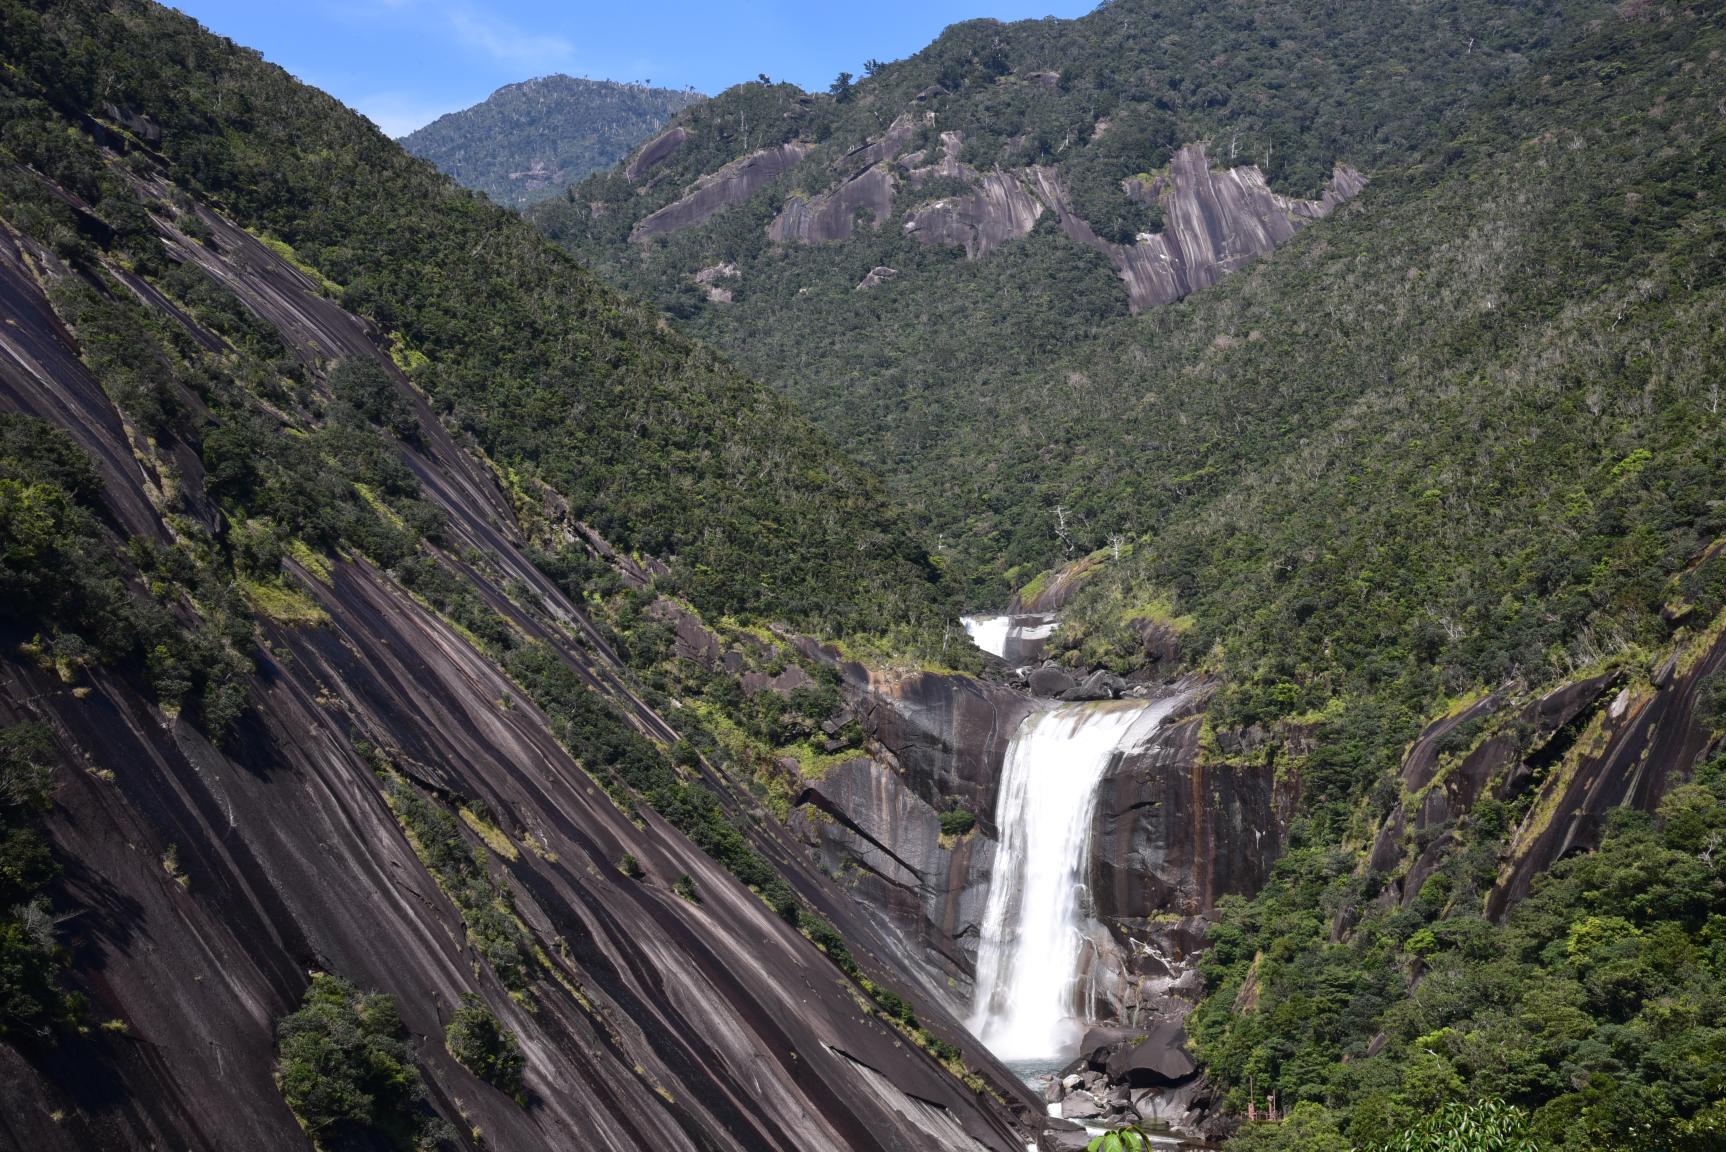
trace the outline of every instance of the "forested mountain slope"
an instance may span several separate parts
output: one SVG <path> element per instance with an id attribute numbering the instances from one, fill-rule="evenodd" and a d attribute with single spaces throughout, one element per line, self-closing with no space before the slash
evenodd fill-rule
<path id="1" fill-rule="evenodd" d="M 463 186 L 483 193 L 499 204 L 518 208 L 558 194 L 592 173 L 612 167 L 659 130 L 679 111 L 702 98 L 690 92 L 551 74 L 503 87 L 472 107 L 450 113 L 401 138 L 400 143 L 410 153 L 433 163 Z"/>
<path id="2" fill-rule="evenodd" d="M 743 84 L 688 112 L 630 162 L 534 209 L 532 219 L 603 273 L 651 299 L 794 399 L 886 481 L 970 571 L 990 574 L 1059 557 L 1052 510 L 1076 502 L 1071 477 L 1112 470 L 1096 441 L 1052 437 L 1041 428 L 1050 410 L 1113 404 L 1113 381 L 1087 386 L 1065 363 L 1093 334 L 1118 330 L 1131 342 L 1144 332 L 1128 312 L 1150 312 L 1247 264 L 1362 192 L 1363 182 L 1448 147 L 1478 103 L 1609 9 L 1589 0 L 1441 5 L 1114 1 L 1082 19 L 956 24 L 926 50 L 831 93 L 805 94 L 788 85 Z M 1116 517 L 1083 530 L 1085 546 L 1142 526 L 1121 498 Z"/>
<path id="3" fill-rule="evenodd" d="M 1273 193 L 1313 198 L 1343 160 L 1371 179 L 1359 195 L 1263 258 L 1178 301 L 1132 315 L 1108 254 L 1075 237 L 1062 210 L 1029 204 L 1050 165 L 1009 149 L 1036 146 L 1010 100 L 1057 107 L 1071 89 L 1062 60 L 1027 57 L 907 82 L 867 131 L 886 146 L 854 157 L 859 206 L 847 239 L 804 245 L 808 227 L 833 227 L 834 162 L 862 140 L 838 135 L 880 90 L 859 82 L 844 101 L 746 85 L 684 119 L 685 133 L 535 217 L 619 281 L 654 292 L 684 324 L 750 357 L 888 475 L 981 596 L 1037 600 L 1050 558 L 1082 562 L 1087 580 L 1066 580 L 1052 654 L 1074 669 L 1202 678 L 1215 689 L 1197 733 L 1193 779 L 1263 780 L 1298 796 L 1279 868 L 1257 898 L 1223 901 L 1193 1048 L 1232 1108 L 1274 1091 L 1299 1121 L 1249 1129 L 1242 1148 L 1373 1148 L 1448 1103 L 1506 1096 L 1530 1118 L 1541 1147 L 1715 1148 L 1721 1139 L 1725 892 L 1717 863 L 1726 814 L 1720 755 L 1726 730 L 1726 445 L 1719 382 L 1726 378 L 1725 31 L 1717 4 L 1499 6 L 1498 36 L 1410 39 L 1384 22 L 1464 17 L 1459 9 L 1353 11 L 1370 98 L 1335 89 L 1353 115 L 1301 120 L 1304 185 L 1266 163 Z M 999 205 L 1003 233 L 975 214 L 970 247 L 921 244 L 917 232 L 965 218 L 917 217 L 917 177 L 946 118 L 1004 152 L 958 152 L 957 184 L 924 183 L 936 200 Z M 1157 157 L 1203 136 L 1215 161 L 1242 93 L 1193 108 Z M 1073 27 L 1128 29 L 1151 8 L 1117 2 Z M 930 134 L 889 139 L 904 108 L 934 110 Z M 1010 46 L 1051 26 L 960 26 Z M 889 177 L 893 197 L 875 233 L 868 199 Z M 1414 78 L 1442 73 L 1457 90 L 1437 98 Z M 1373 113 L 1405 126 L 1386 135 L 1358 128 Z M 1279 75 L 1259 54 L 1246 93 Z M 985 96 L 1008 110 L 991 138 Z"/>
<path id="4" fill-rule="evenodd" d="M 1093 343 L 1068 363 L 1067 420 L 1052 411 L 1002 466 L 1003 476 L 1053 475 L 1070 523 L 1105 530 L 1127 517 L 1129 541 L 1066 606 L 1059 642 L 1068 661 L 1139 667 L 1151 652 L 1220 674 L 1208 721 L 1211 763 L 1298 782 L 1303 797 L 1287 855 L 1260 896 L 1225 907 L 1193 1035 L 1203 1063 L 1243 1103 L 1248 1090 L 1307 1105 L 1303 1124 L 1251 1132 L 1246 1148 L 1368 1146 L 1448 1102 L 1503 1095 L 1530 1111 L 1541 1147 L 1714 1148 L 1721 1138 L 1719 1003 L 1726 981 L 1717 932 L 1726 899 L 1715 857 L 1726 820 L 1721 758 L 1726 696 L 1726 428 L 1718 392 L 1726 367 L 1726 139 L 1720 128 L 1726 34 L 1716 5 L 1623 6 L 1483 106 L 1454 140 L 1399 171 L 1379 173 L 1361 203 L 1253 269 Z M 1064 444 L 1085 444 L 1085 472 L 1050 463 Z"/>
<path id="5" fill-rule="evenodd" d="M 11 1148 L 625 1148 L 1021 1148 L 1040 1126 L 1041 1107 L 893 966 L 893 951 L 679 725 L 650 704 L 583 603 L 588 591 L 656 580 L 717 612 L 867 629 L 929 620 L 938 589 L 875 487 L 781 401 L 601 286 L 514 217 L 408 157 L 356 115 L 177 13 L 139 0 L 0 3 L 0 988 L 0 1146 Z"/>

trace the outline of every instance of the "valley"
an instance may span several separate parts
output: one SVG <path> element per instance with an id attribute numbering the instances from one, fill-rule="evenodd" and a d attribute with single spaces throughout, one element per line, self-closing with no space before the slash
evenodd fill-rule
<path id="1" fill-rule="evenodd" d="M 1081 19 L 956 23 L 924 50 L 813 92 L 762 75 L 713 96 L 526 82 L 439 126 L 464 138 L 419 160 L 333 98 L 150 0 L 0 0 L 0 1148 L 1083 1149 L 1117 1128 L 1164 1148 L 1693 1152 L 1726 1137 L 1726 427 L 1718 397 L 1726 371 L 1726 25 L 1708 3 L 1472 0 L 1437 6 L 1112 0 Z M 613 117 L 607 162 L 584 175 L 509 175 L 595 118 Z"/>

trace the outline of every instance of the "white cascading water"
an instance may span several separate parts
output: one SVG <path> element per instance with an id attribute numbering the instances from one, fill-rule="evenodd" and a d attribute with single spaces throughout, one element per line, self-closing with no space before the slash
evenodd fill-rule
<path id="1" fill-rule="evenodd" d="M 1012 619 L 1009 615 L 996 615 L 983 617 L 969 616 L 961 617 L 961 623 L 976 647 L 997 656 L 1003 655 Z"/>
<path id="2" fill-rule="evenodd" d="M 1054 613 L 1017 615 L 969 616 L 961 617 L 961 623 L 975 646 L 998 657 L 1018 659 L 1019 655 L 1009 656 L 1009 648 L 1021 648 L 1029 642 L 1045 639 L 1053 633 L 1056 627 Z"/>
<path id="3" fill-rule="evenodd" d="M 1025 718 L 1009 749 L 995 812 L 1000 838 L 982 925 L 970 1029 L 1000 1058 L 1011 1063 L 1060 1062 L 1076 1044 L 1085 1025 L 1079 1005 L 1078 974 L 1091 920 L 1087 884 L 1090 831 L 1099 786 L 1115 754 L 1142 745 L 1179 701 L 1171 699 L 1152 702 L 1122 701 L 1066 705 Z"/>

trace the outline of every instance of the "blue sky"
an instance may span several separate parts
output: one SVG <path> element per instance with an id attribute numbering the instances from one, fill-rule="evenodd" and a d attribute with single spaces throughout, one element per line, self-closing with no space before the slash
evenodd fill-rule
<path id="1" fill-rule="evenodd" d="M 897 59 L 922 48 L 949 23 L 980 16 L 1010 19 L 1081 15 L 1097 0 L 878 0 L 854 7 L 823 0 L 388 0 L 166 0 L 217 32 L 263 52 L 266 57 L 366 114 L 392 135 L 401 135 L 443 114 L 479 102 L 501 85 L 553 72 L 715 92 L 762 72 L 812 88 L 826 86 L 841 69 L 859 73 L 864 58 Z"/>

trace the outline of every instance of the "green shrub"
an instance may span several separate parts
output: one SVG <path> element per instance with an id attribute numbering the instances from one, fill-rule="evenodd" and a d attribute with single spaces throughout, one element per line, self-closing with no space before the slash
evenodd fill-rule
<path id="1" fill-rule="evenodd" d="M 56 978 L 63 957 L 54 936 L 54 920 L 45 890 L 59 872 L 38 822 L 51 803 L 53 749 L 50 730 L 41 723 L 26 723 L 0 729 L 0 1038 L 30 1032 L 37 1032 L 75 1006 L 57 987 Z"/>
<path id="2" fill-rule="evenodd" d="M 447 1133 L 447 1127 L 425 1106 L 426 1091 L 392 997 L 379 993 L 363 993 L 346 980 L 320 972 L 314 976 L 299 1009 L 278 1024 L 278 1083 L 285 1101 L 313 1140 L 324 1146 L 364 1142 L 369 1135 L 396 1149 L 430 1149 Z"/>
<path id="3" fill-rule="evenodd" d="M 1719 668 L 1699 680 L 1696 691 L 1695 717 L 1704 730 L 1714 734 L 1726 733 L 1726 668 Z"/>
<path id="4" fill-rule="evenodd" d="M 694 880 L 687 872 L 679 875 L 675 882 L 673 888 L 676 895 L 692 903 L 701 903 L 701 898 Z"/>
<path id="5" fill-rule="evenodd" d="M 499 1021 L 482 999 L 470 992 L 462 996 L 459 1006 L 445 1029 L 446 1046 L 453 1057 L 471 1072 L 508 1094 L 515 1095 L 521 1093 L 524 1058 L 518 1040 Z"/>
<path id="6" fill-rule="evenodd" d="M 963 809 L 956 809 L 940 813 L 939 819 L 942 833 L 949 836 L 961 836 L 972 830 L 976 822 L 975 814 Z"/>
<path id="7" fill-rule="evenodd" d="M 402 827 L 408 832 L 417 855 L 443 892 L 460 911 L 471 945 L 489 964 L 500 982 L 512 991 L 525 992 L 535 971 L 534 946 L 517 916 L 509 889 L 491 876 L 484 851 L 467 839 L 457 818 L 402 775 L 391 773 L 387 780 L 389 800 Z"/>
<path id="8" fill-rule="evenodd" d="M 1378 1152 L 1537 1152 L 1539 1145 L 1530 1134 L 1528 1114 L 1500 1100 L 1490 1098 L 1470 1103 L 1451 1102 L 1383 1146 Z"/>

